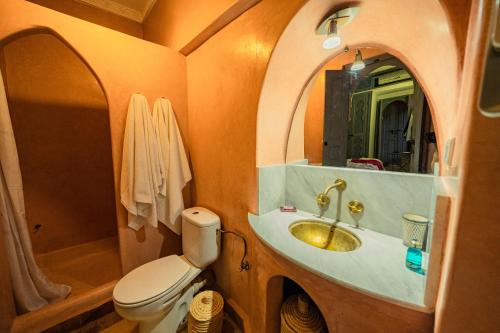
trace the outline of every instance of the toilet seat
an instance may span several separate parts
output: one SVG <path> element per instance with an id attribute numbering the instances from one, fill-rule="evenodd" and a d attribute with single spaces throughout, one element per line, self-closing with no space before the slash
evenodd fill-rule
<path id="1" fill-rule="evenodd" d="M 178 288 L 190 274 L 190 266 L 183 259 L 176 255 L 173 255 L 155 260 L 138 267 L 127 274 L 117 283 L 113 291 L 113 300 L 122 307 L 137 307 L 151 303 L 161 298 L 168 299 L 174 296 L 179 292 Z"/>

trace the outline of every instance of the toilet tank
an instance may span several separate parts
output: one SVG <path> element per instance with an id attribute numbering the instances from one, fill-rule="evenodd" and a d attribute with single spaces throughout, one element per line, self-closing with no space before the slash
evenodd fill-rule
<path id="1" fill-rule="evenodd" d="M 221 224 L 219 216 L 207 209 L 202 207 L 194 207 L 182 211 L 182 245 L 184 257 L 190 261 L 194 265 L 200 268 L 204 268 L 211 264 L 218 258 L 220 249 L 220 238 L 218 230 Z"/>

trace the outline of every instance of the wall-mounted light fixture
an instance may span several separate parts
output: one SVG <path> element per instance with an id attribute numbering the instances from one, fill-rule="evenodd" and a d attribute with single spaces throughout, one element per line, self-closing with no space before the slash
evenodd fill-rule
<path id="1" fill-rule="evenodd" d="M 358 49 L 356 49 L 355 59 L 352 65 L 351 66 L 351 71 L 357 71 L 361 70 L 365 68 L 365 64 L 362 58 L 362 55 L 360 50 Z"/>
<path id="2" fill-rule="evenodd" d="M 353 18 L 354 18 L 358 11 L 358 7 L 349 7 L 329 14 L 324 18 L 316 29 L 316 34 L 321 35 L 327 35 L 322 44 L 323 48 L 328 50 L 333 49 L 341 45 L 342 40 L 339 34 L 339 29 L 343 26 L 351 22 Z"/>
<path id="3" fill-rule="evenodd" d="M 323 45 L 322 43 L 324 49 L 332 49 L 338 47 L 341 43 L 341 39 L 338 35 L 337 28 L 337 23 L 335 18 L 333 18 L 328 21 L 327 26 L 328 24 L 327 31 L 327 38 L 323 41 Z"/>

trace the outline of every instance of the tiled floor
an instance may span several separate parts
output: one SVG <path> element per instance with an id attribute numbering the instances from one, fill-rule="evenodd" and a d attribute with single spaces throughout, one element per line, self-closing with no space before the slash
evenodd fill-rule
<path id="1" fill-rule="evenodd" d="M 113 302 L 108 302 L 94 309 L 81 314 L 44 331 L 42 333 L 96 333 L 101 332 L 107 328 L 122 320 L 122 319 L 114 310 Z"/>
<path id="2" fill-rule="evenodd" d="M 101 331 L 101 333 L 138 333 L 138 325 L 136 322 L 132 322 L 124 319 L 120 321 L 108 328 Z M 224 323 L 222 333 L 242 333 L 236 326 L 232 320 L 225 314 L 224 319 Z M 180 333 L 188 333 L 187 327 L 178 332 Z"/>
<path id="3" fill-rule="evenodd" d="M 101 333 L 138 333 L 139 331 L 137 322 L 133 322 L 124 319 L 109 327 L 101 331 Z"/>

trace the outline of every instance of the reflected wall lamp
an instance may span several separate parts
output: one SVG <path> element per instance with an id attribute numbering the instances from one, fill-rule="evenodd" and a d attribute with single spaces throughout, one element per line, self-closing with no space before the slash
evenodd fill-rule
<path id="1" fill-rule="evenodd" d="M 357 71 L 361 70 L 365 68 L 365 64 L 362 58 L 362 55 L 360 50 L 358 49 L 356 49 L 355 59 L 352 65 L 351 66 L 351 71 Z"/>

